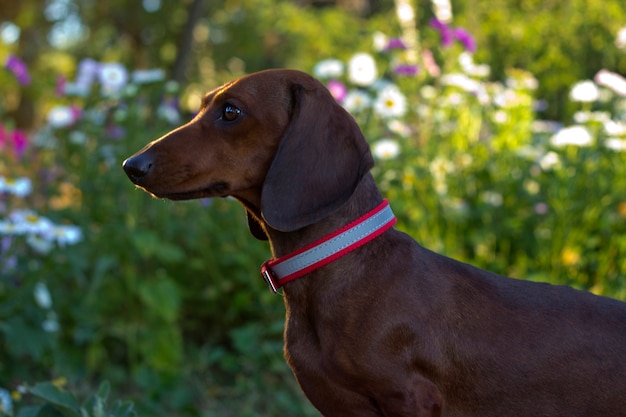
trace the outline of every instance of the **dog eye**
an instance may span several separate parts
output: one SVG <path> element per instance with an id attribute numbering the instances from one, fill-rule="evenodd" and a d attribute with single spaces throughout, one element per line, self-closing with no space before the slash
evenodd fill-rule
<path id="1" fill-rule="evenodd" d="M 229 104 L 227 104 L 224 108 L 222 114 L 222 119 L 226 121 L 231 122 L 237 119 L 241 114 L 241 110 L 237 107 L 233 105 Z"/>

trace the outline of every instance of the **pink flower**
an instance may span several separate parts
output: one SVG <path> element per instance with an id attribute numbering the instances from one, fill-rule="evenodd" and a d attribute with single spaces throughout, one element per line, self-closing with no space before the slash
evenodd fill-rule
<path id="1" fill-rule="evenodd" d="M 67 81 L 65 77 L 61 75 L 60 74 L 57 78 L 55 88 L 55 94 L 58 96 L 63 96 L 65 93 Z"/>
<path id="2" fill-rule="evenodd" d="M 441 73 L 440 67 L 437 64 L 431 51 L 427 49 L 423 51 L 422 56 L 424 66 L 427 71 L 431 76 L 436 77 L 440 75 Z"/>
<path id="3" fill-rule="evenodd" d="M 332 80 L 328 82 L 328 89 L 337 102 L 342 102 L 345 98 L 347 93 L 347 89 L 345 85 L 344 84 L 340 82 L 335 80 Z"/>
<path id="4" fill-rule="evenodd" d="M 0 124 L 0 148 L 4 148 L 6 146 L 12 146 L 14 152 L 15 158 L 20 158 L 23 156 L 28 145 L 28 138 L 25 132 L 18 130 L 10 131 Z"/>
<path id="5" fill-rule="evenodd" d="M 13 133 L 13 145 L 15 154 L 17 158 L 21 158 L 23 156 L 28 145 L 28 138 L 25 132 L 16 129 Z"/>
<path id="6" fill-rule="evenodd" d="M 14 55 L 10 55 L 7 60 L 5 65 L 7 69 L 11 71 L 21 85 L 26 85 L 30 84 L 31 80 L 26 64 L 20 59 Z"/>

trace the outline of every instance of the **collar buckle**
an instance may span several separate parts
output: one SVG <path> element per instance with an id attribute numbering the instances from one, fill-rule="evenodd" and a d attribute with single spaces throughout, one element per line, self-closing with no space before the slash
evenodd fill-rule
<path id="1" fill-rule="evenodd" d="M 262 264 L 261 269 L 261 275 L 264 280 L 268 286 L 272 293 L 276 294 L 280 285 L 277 278 L 274 273 L 268 265 L 268 260 Z"/>

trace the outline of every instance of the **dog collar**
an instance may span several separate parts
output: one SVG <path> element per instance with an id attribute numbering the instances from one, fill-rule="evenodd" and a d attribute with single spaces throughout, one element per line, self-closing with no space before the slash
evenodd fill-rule
<path id="1" fill-rule="evenodd" d="M 261 274 L 273 293 L 276 293 L 278 288 L 339 258 L 372 240 L 390 228 L 397 222 L 386 198 L 380 205 L 351 223 L 323 238 L 287 255 L 264 262 L 261 268 Z"/>

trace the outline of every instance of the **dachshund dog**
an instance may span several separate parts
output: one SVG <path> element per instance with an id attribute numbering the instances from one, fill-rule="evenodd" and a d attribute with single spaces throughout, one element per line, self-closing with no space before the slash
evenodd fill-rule
<path id="1" fill-rule="evenodd" d="M 329 417 L 471 417 L 607 417 L 626 416 L 626 303 L 569 288 L 506 278 L 433 253 L 392 227 L 393 218 L 370 172 L 374 161 L 359 126 L 320 82 L 304 73 L 292 70 L 268 70 L 243 77 L 207 93 L 196 118 L 149 144 L 122 164 L 132 182 L 155 197 L 175 200 L 232 196 L 245 207 L 253 236 L 268 240 L 274 258 L 263 266 L 263 275 L 273 288 L 282 286 L 286 309 L 285 357 L 304 393 L 323 415 Z"/>

